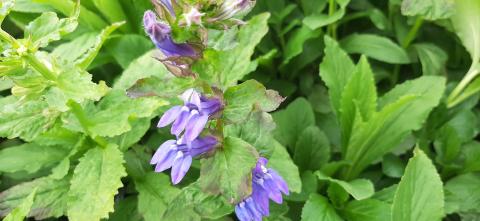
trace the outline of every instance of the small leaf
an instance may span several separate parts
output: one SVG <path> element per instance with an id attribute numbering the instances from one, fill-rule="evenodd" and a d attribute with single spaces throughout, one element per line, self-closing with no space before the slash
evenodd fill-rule
<path id="1" fill-rule="evenodd" d="M 432 20 L 445 19 L 450 17 L 454 12 L 454 7 L 455 1 L 451 0 L 402 0 L 401 10 L 402 14 L 406 16 L 421 16 L 428 20 Z"/>
<path id="2" fill-rule="evenodd" d="M 4 221 L 21 221 L 25 219 L 31 209 L 33 202 L 37 189 L 35 188 L 28 196 L 28 197 L 23 200 L 21 204 L 10 212 L 3 220 Z"/>
<path id="3" fill-rule="evenodd" d="M 302 210 L 301 221 L 344 221 L 336 212 L 333 206 L 329 204 L 328 199 L 318 194 L 314 193 L 310 195 L 309 200 L 305 204 Z"/>
<path id="4" fill-rule="evenodd" d="M 388 38 L 377 35 L 369 34 L 352 34 L 345 38 L 340 41 L 340 44 L 343 49 L 349 53 L 358 53 L 363 54 L 374 59 L 388 63 L 395 64 L 405 64 L 410 63 L 410 59 L 406 51 L 397 44 L 392 41 Z"/>
<path id="5" fill-rule="evenodd" d="M 301 171 L 308 170 L 313 170 L 311 171 L 319 170 L 330 158 L 330 145 L 328 139 L 324 133 L 318 127 L 314 126 L 309 126 L 303 130 L 298 139 L 295 148 L 294 161 Z"/>
<path id="6" fill-rule="evenodd" d="M 415 149 L 414 155 L 409 161 L 406 168 L 405 173 L 400 182 L 396 191 L 392 207 L 392 221 L 434 221 L 441 220 L 444 215 L 444 200 L 442 182 L 434 166 L 428 157 L 419 149 Z"/>
<path id="7" fill-rule="evenodd" d="M 298 55 L 302 53 L 304 46 L 304 44 L 307 40 L 316 38 L 320 36 L 321 35 L 321 31 L 320 29 L 316 30 L 311 30 L 308 26 L 304 25 L 303 26 L 293 32 L 291 37 L 290 37 L 289 41 L 287 41 L 283 55 L 283 61 L 282 65 L 286 65 L 293 58 Z"/>
<path id="8" fill-rule="evenodd" d="M 75 169 L 71 182 L 68 205 L 68 216 L 71 221 L 78 221 L 91 220 L 93 221 L 108 217 L 108 213 L 113 212 L 114 196 L 122 185 L 121 178 L 126 176 L 124 165 L 123 154 L 119 151 L 116 145 L 109 145 L 103 148 L 96 147 L 88 151 L 80 160 L 80 162 Z"/>
<path id="9" fill-rule="evenodd" d="M 201 171 L 199 181 L 201 188 L 206 191 L 213 194 L 217 194 L 221 193 L 229 202 L 236 203 L 240 201 L 251 193 L 251 171 L 255 166 L 258 156 L 258 154 L 253 146 L 238 138 L 234 137 L 226 137 L 223 143 L 223 147 L 217 149 L 214 156 L 201 160 Z"/>
<path id="10" fill-rule="evenodd" d="M 340 1 L 334 1 L 338 3 L 340 8 L 330 15 L 319 13 L 315 13 L 308 16 L 304 18 L 303 23 L 306 25 L 310 28 L 314 30 L 319 28 L 333 23 L 338 21 L 339 20 L 344 16 L 346 11 L 346 7 L 350 1 L 351 0 L 344 0 Z"/>
<path id="11" fill-rule="evenodd" d="M 317 177 L 321 180 L 325 180 L 339 185 L 340 186 L 353 197 L 357 200 L 362 200 L 371 197 L 374 193 L 374 187 L 371 181 L 366 179 L 359 179 L 353 180 L 348 182 L 331 178 L 324 175 L 320 172 L 316 172 Z"/>

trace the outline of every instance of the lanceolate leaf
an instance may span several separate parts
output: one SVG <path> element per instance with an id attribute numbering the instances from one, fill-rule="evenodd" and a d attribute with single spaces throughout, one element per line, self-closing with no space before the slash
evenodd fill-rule
<path id="1" fill-rule="evenodd" d="M 371 34 L 353 34 L 341 40 L 340 44 L 344 50 L 350 53 L 360 53 L 377 60 L 382 61 L 389 63 L 396 64 L 403 64 L 410 63 L 410 60 L 406 51 L 398 45 L 389 39 L 385 37 L 380 36 Z"/>
<path id="2" fill-rule="evenodd" d="M 322 180 L 326 180 L 332 183 L 338 184 L 340 186 L 353 197 L 357 200 L 362 200 L 368 198 L 374 194 L 374 188 L 372 182 L 366 179 L 358 179 L 350 181 L 349 182 L 335 179 L 326 176 L 320 172 L 315 173 L 319 179 Z"/>
<path id="3" fill-rule="evenodd" d="M 440 221 L 444 215 L 444 199 L 442 181 L 430 159 L 419 149 L 415 149 L 414 156 L 410 159 L 404 174 L 397 188 L 394 199 L 392 209 L 392 221 Z"/>
<path id="4" fill-rule="evenodd" d="M 314 13 L 304 18 L 303 23 L 312 29 L 316 29 L 330 24 L 336 22 L 342 18 L 345 15 L 346 7 L 350 1 L 351 0 L 343 0 L 339 1 L 334 1 L 338 3 L 340 8 L 332 14 L 329 15 L 320 13 Z"/>
<path id="5" fill-rule="evenodd" d="M 254 167 L 258 158 L 258 154 L 253 146 L 246 142 L 236 137 L 227 137 L 223 142 L 223 146 L 216 150 L 214 156 L 201 160 L 202 165 L 199 183 L 202 188 L 208 192 L 215 194 L 222 193 L 229 202 L 238 202 L 251 193 L 251 171 Z"/>
<path id="6" fill-rule="evenodd" d="M 74 172 L 69 193 L 68 208 L 68 216 L 71 221 L 78 221 L 91 220 L 93 221 L 108 217 L 108 213 L 113 211 L 114 196 L 122 185 L 121 178 L 126 175 L 124 165 L 123 154 L 119 151 L 116 145 L 110 145 L 103 147 L 95 147 L 87 152 L 80 161 Z"/>

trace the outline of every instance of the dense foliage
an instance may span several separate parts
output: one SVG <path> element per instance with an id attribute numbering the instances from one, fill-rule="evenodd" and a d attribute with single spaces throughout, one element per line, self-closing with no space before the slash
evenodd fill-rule
<path id="1" fill-rule="evenodd" d="M 22 219 L 89 221 L 102 220 L 148 221 L 167 220 L 213 220 L 391 221 L 480 220 L 480 143 L 476 138 L 480 130 L 479 114 L 480 68 L 480 0 L 468 0 L 208 0 L 0 0 L 0 216 L 9 221 Z"/>

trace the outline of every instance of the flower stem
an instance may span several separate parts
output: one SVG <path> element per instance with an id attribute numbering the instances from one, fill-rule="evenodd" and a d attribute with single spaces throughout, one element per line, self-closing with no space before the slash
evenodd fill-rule
<path id="1" fill-rule="evenodd" d="M 402 47 L 404 48 L 408 48 L 408 47 L 413 40 L 414 40 L 416 36 L 418 31 L 422 25 L 424 20 L 423 21 L 423 17 L 419 16 L 418 16 L 415 21 L 415 23 L 413 27 L 410 30 L 405 38 L 402 43 Z"/>

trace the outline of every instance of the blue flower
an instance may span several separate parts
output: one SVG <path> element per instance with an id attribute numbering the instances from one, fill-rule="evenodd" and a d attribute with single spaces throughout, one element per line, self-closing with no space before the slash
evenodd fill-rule
<path id="1" fill-rule="evenodd" d="M 240 221 L 261 221 L 263 216 L 269 216 L 269 198 L 280 205 L 283 202 L 282 193 L 287 195 L 290 193 L 287 185 L 283 178 L 274 170 L 266 167 L 268 161 L 266 158 L 260 157 L 257 162 L 256 167 L 252 171 L 252 194 L 243 200 L 235 206 L 235 213 Z"/>
<path id="2" fill-rule="evenodd" d="M 208 99 L 193 89 L 189 89 L 183 93 L 181 97 L 184 102 L 184 106 L 175 106 L 165 112 L 158 123 L 157 127 L 161 128 L 173 123 L 171 129 L 171 133 L 178 136 L 185 130 L 184 139 L 188 142 L 192 141 L 200 135 L 206 124 L 210 116 L 211 116 L 220 110 L 222 106 L 220 101 L 217 99 Z"/>
<path id="3" fill-rule="evenodd" d="M 198 138 L 188 143 L 182 138 L 178 138 L 177 140 L 168 140 L 161 145 L 157 150 L 151 159 L 150 164 L 155 165 L 156 163 L 155 172 L 162 172 L 167 169 L 172 168 L 171 173 L 171 180 L 173 184 L 177 184 L 181 181 L 188 171 L 191 165 L 193 158 L 208 152 L 212 150 L 218 142 L 216 138 L 212 136 L 207 136 L 202 138 Z"/>
<path id="4" fill-rule="evenodd" d="M 181 56 L 190 57 L 196 57 L 197 53 L 194 48 L 190 45 L 186 43 L 175 43 L 171 36 L 171 29 L 169 25 L 158 21 L 155 13 L 149 10 L 145 12 L 143 20 L 145 30 L 157 48 L 161 50 L 166 57 L 183 57 Z"/>

